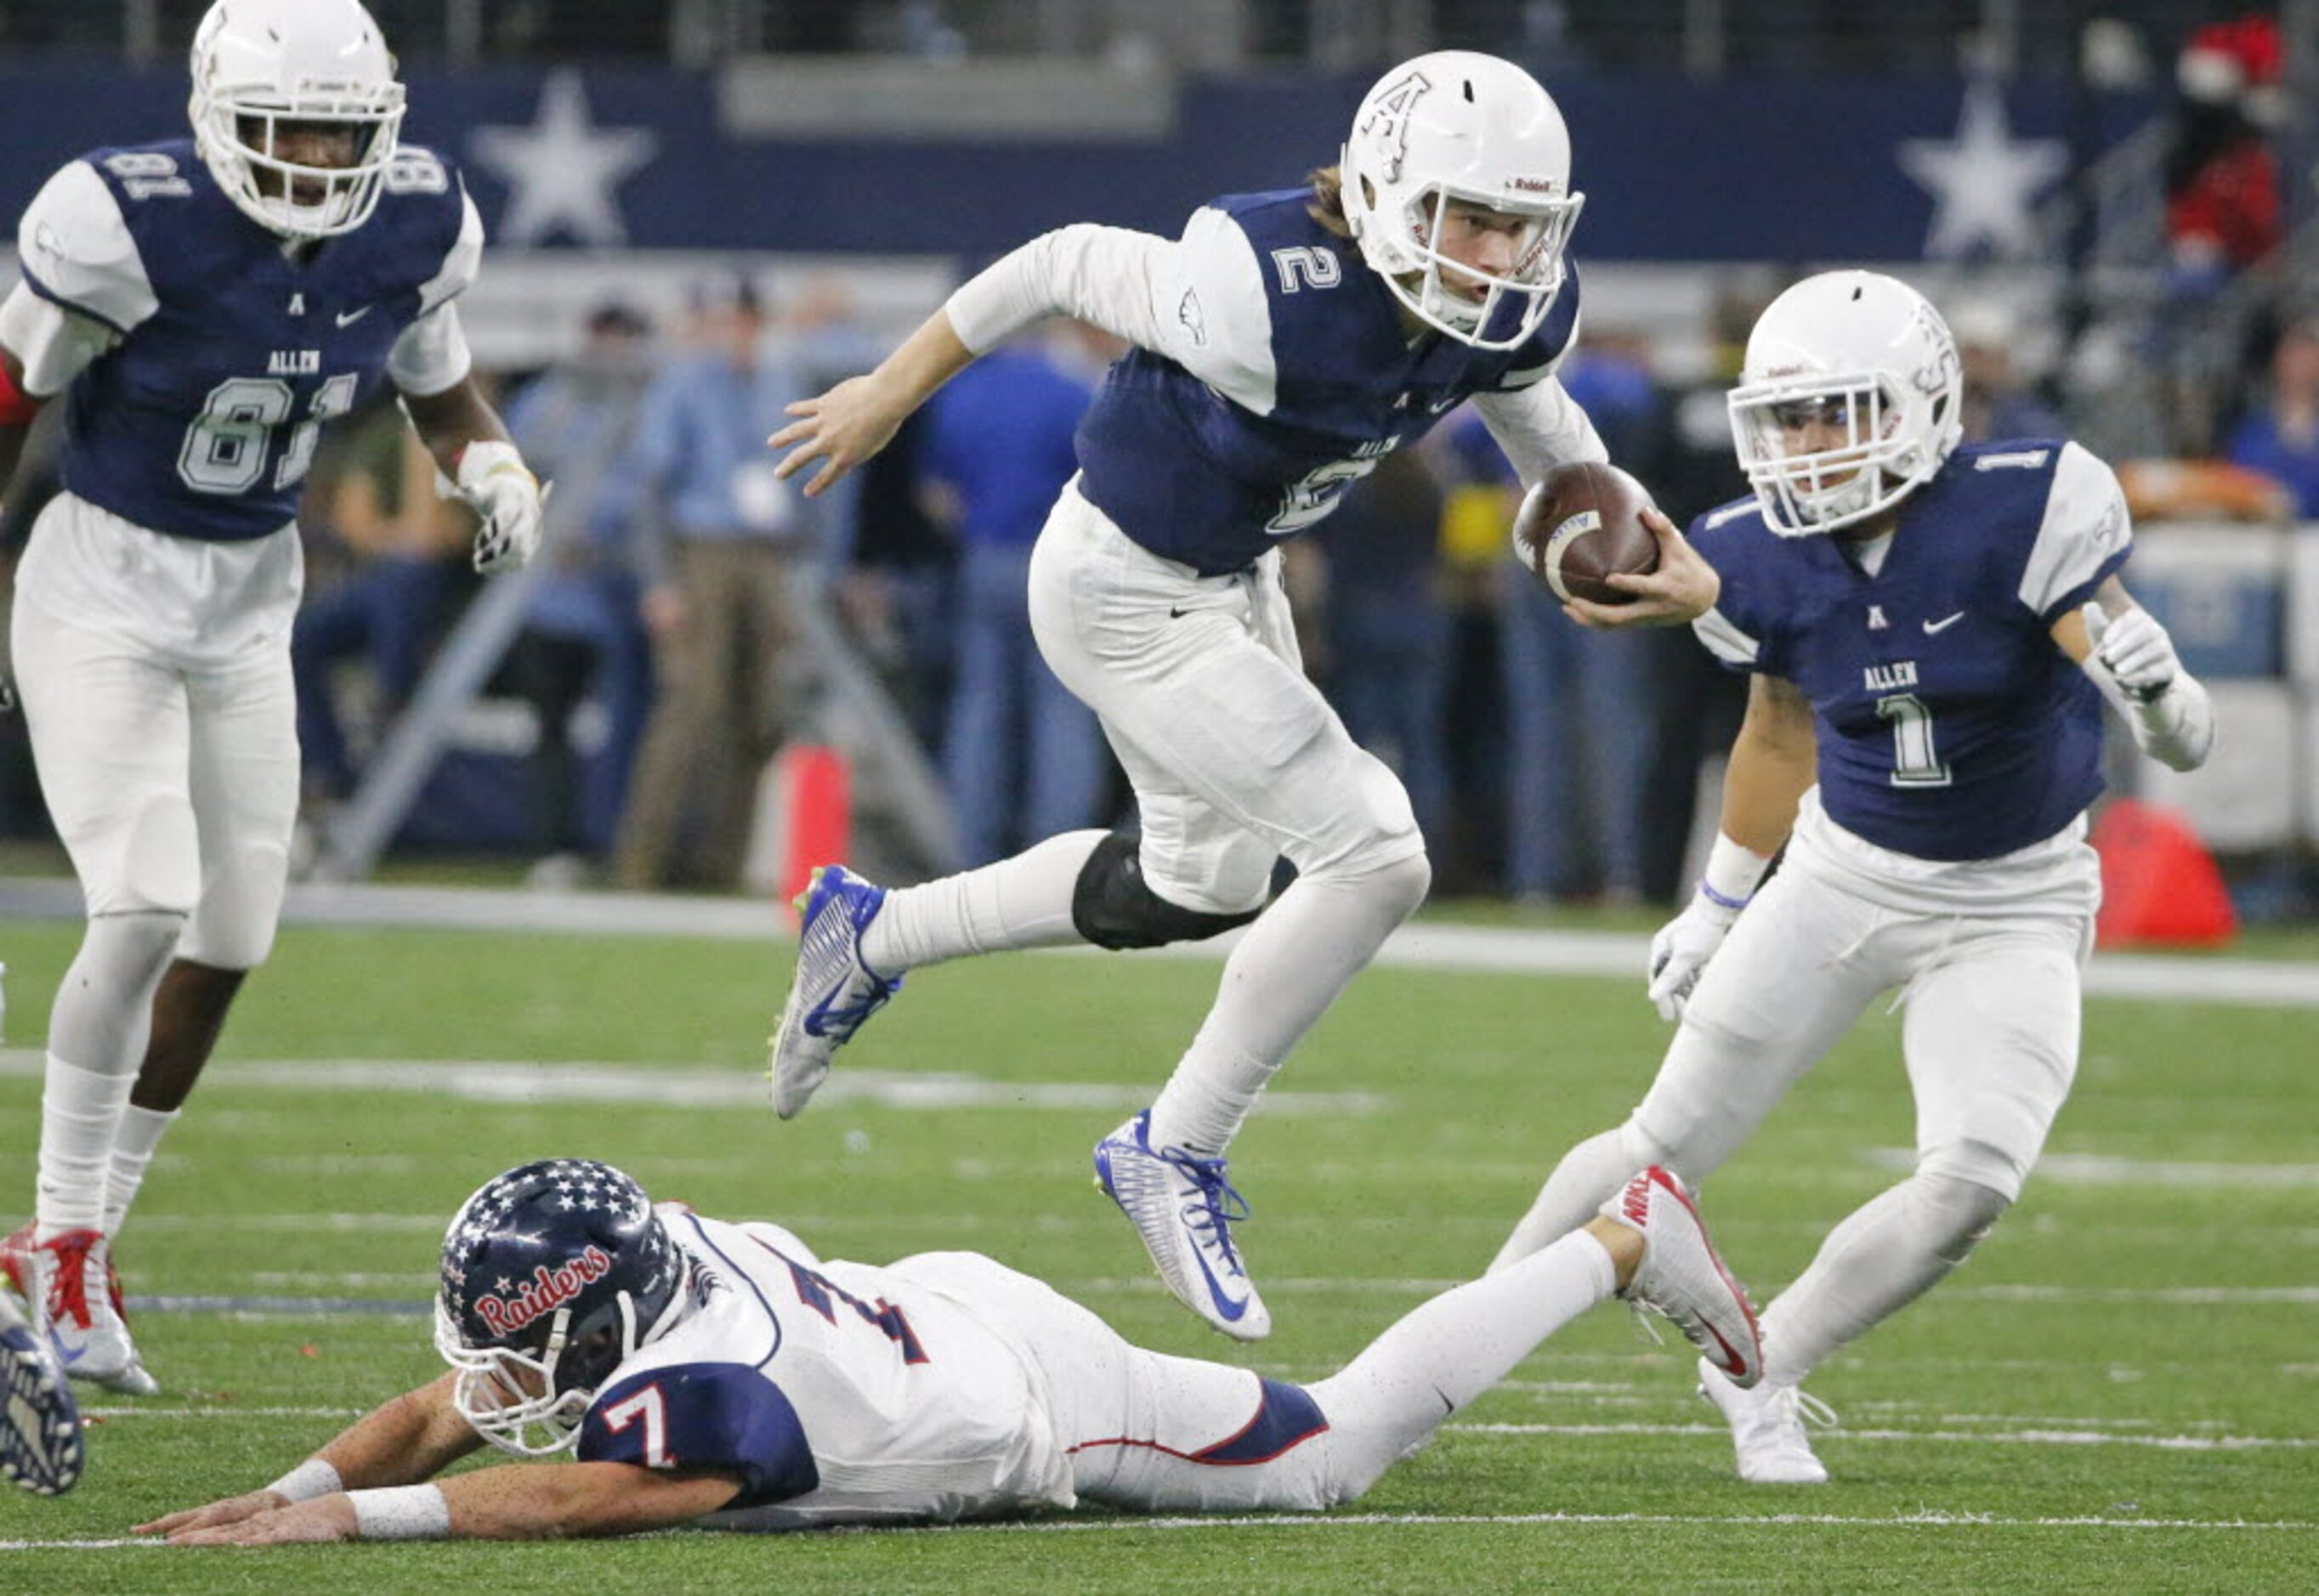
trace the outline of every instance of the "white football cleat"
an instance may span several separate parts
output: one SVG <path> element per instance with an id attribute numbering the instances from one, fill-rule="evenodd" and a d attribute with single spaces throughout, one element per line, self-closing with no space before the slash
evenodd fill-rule
<path id="1" fill-rule="evenodd" d="M 1600 1212 L 1603 1217 L 1642 1232 L 1644 1253 L 1621 1296 L 1667 1318 L 1737 1387 L 1751 1387 L 1761 1378 L 1763 1365 L 1760 1334 L 1746 1294 L 1718 1257 L 1686 1186 L 1672 1172 L 1654 1165 L 1638 1173 Z"/>
<path id="2" fill-rule="evenodd" d="M 143 1368 L 122 1313 L 117 1279 L 111 1267 L 107 1238 L 90 1228 L 61 1232 L 44 1242 L 33 1242 L 34 1228 L 28 1223 L 0 1244 L 0 1267 L 27 1305 L 32 1329 L 48 1340 L 60 1366 L 71 1378 L 93 1382 L 128 1394 L 155 1394 L 159 1387 Z"/>
<path id="3" fill-rule="evenodd" d="M 1833 1427 L 1836 1419 L 1832 1410 L 1795 1385 L 1764 1383 L 1743 1390 L 1724 1376 L 1710 1359 L 1702 1357 L 1699 1366 L 1699 1393 L 1722 1412 L 1732 1429 L 1738 1477 L 1750 1483 L 1807 1485 L 1827 1483 L 1829 1475 L 1811 1447 L 1805 1421 Z"/>
<path id="4" fill-rule="evenodd" d="M 1269 1334 L 1269 1315 L 1246 1273 L 1229 1226 L 1249 1216 L 1249 1206 L 1228 1182 L 1224 1158 L 1200 1158 L 1177 1146 L 1154 1150 L 1149 1141 L 1150 1111 L 1142 1111 L 1096 1146 L 1093 1156 L 1097 1185 L 1132 1222 L 1167 1286 L 1183 1303 L 1215 1329 L 1237 1339 L 1254 1341 Z"/>
<path id="5" fill-rule="evenodd" d="M 84 1429 L 68 1383 L 55 1362 L 54 1354 L 5 1292 L 0 1292 L 0 1475 L 36 1495 L 56 1495 L 70 1490 L 79 1478 L 86 1460 Z"/>
<path id="6" fill-rule="evenodd" d="M 817 868 L 794 906 L 801 916 L 796 971 L 771 1041 L 769 1070 L 776 1114 L 786 1121 L 800 1112 L 828 1074 L 833 1056 L 900 987 L 903 977 L 880 977 L 862 960 L 862 934 L 884 905 L 886 890 L 855 876 L 840 864 Z"/>

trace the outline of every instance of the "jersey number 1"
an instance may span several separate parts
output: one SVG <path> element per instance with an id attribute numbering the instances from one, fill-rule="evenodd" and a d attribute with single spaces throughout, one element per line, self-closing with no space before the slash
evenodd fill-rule
<path id="1" fill-rule="evenodd" d="M 180 451 L 179 475 L 188 487 L 204 493 L 230 495 L 250 491 L 266 474 L 268 449 L 275 428 L 289 420 L 297 398 L 290 384 L 277 378 L 237 377 L 224 381 L 211 391 L 201 416 L 189 427 Z M 273 489 L 284 491 L 301 482 L 313 461 L 321 424 L 351 410 L 359 381 L 355 373 L 332 375 L 313 393 L 306 419 L 294 428 L 274 472 Z"/>
<path id="2" fill-rule="evenodd" d="M 1948 787 L 1952 780 L 1951 770 L 1938 756 L 1932 713 L 1924 701 L 1910 693 L 1877 699 L 1875 708 L 1880 717 L 1894 723 L 1895 761 L 1890 784 L 1899 788 Z"/>

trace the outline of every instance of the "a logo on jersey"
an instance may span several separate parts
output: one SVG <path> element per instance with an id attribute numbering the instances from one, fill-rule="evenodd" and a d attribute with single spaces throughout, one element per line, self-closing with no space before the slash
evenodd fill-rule
<path id="1" fill-rule="evenodd" d="M 1889 623 L 1880 605 L 1872 604 L 1868 607 L 1867 627 L 1872 630 L 1887 630 Z"/>
<path id="2" fill-rule="evenodd" d="M 306 375 L 318 374 L 320 370 L 320 351 L 312 349 L 276 350 L 270 353 L 266 370 L 268 375 Z"/>
<path id="3" fill-rule="evenodd" d="M 123 151 L 105 158 L 104 166 L 121 183 L 123 190 L 131 201 L 141 201 L 152 197 L 187 197 L 193 193 L 189 183 L 181 176 L 176 158 L 158 151 Z"/>
<path id="4" fill-rule="evenodd" d="M 475 1300 L 474 1312 L 495 1339 L 510 1335 L 575 1298 L 585 1286 L 606 1276 L 613 1260 L 599 1247 L 592 1244 L 573 1260 L 551 1272 L 543 1265 L 536 1267 L 532 1278 L 512 1289 L 512 1295 L 482 1295 Z M 502 1291 L 510 1290 L 513 1283 L 502 1283 Z"/>
<path id="5" fill-rule="evenodd" d="M 1195 290 L 1187 288 L 1178 304 L 1178 318 L 1196 346 L 1205 347 L 1207 340 L 1203 308 Z"/>
<path id="6" fill-rule="evenodd" d="M 1966 611 L 1959 610 L 1937 621 L 1926 620 L 1921 623 L 1923 632 L 1926 636 L 1936 636 L 1964 618 Z"/>
<path id="7" fill-rule="evenodd" d="M 375 306 L 365 305 L 350 312 L 338 312 L 334 318 L 336 326 L 340 329 L 348 327 L 358 321 L 369 313 Z"/>
<path id="8" fill-rule="evenodd" d="M 1914 661 L 1901 661 L 1887 664 L 1869 666 L 1864 669 L 1864 687 L 1871 692 L 1881 692 L 1918 686 L 1917 668 Z"/>
<path id="9" fill-rule="evenodd" d="M 1432 86 L 1421 72 L 1413 71 L 1376 92 L 1372 100 L 1370 110 L 1357 130 L 1359 136 L 1370 140 L 1377 149 L 1379 175 L 1387 182 L 1398 180 L 1406 146 L 1409 113 L 1416 102 Z"/>
<path id="10" fill-rule="evenodd" d="M 293 316 L 302 316 L 307 312 L 302 292 L 293 292 L 288 303 L 287 313 Z"/>

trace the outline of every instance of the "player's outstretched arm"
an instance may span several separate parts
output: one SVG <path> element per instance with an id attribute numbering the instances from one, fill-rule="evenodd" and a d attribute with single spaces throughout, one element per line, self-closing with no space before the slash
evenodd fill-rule
<path id="1" fill-rule="evenodd" d="M 393 1399 L 354 1424 L 303 1464 L 261 1490 L 179 1511 L 135 1527 L 133 1533 L 178 1537 L 196 1531 L 235 1524 L 350 1489 L 399 1486 L 423 1481 L 484 1444 L 451 1403 L 453 1375 L 447 1375 Z"/>
<path id="2" fill-rule="evenodd" d="M 2102 582 L 2090 602 L 2061 616 L 2049 630 L 2057 646 L 2089 673 L 2125 719 L 2141 750 L 2173 769 L 2186 771 L 2202 765 L 2212 748 L 2215 726 L 2211 698 L 2205 687 L 2184 668 L 2165 628 L 2133 599 L 2114 574 Z"/>
<path id="3" fill-rule="evenodd" d="M 1659 566 L 1647 575 L 1615 574 L 1606 578 L 1610 584 L 1635 596 L 1628 604 L 1611 607 L 1575 598 L 1564 605 L 1566 614 L 1583 626 L 1610 629 L 1688 624 L 1713 609 L 1720 594 L 1720 576 L 1665 515 L 1655 508 L 1644 509 L 1641 518 L 1660 542 Z"/>
<path id="4" fill-rule="evenodd" d="M 434 1485 L 338 1492 L 233 1521 L 173 1532 L 170 1544 L 184 1546 L 247 1546 L 390 1539 L 563 1539 L 627 1534 L 684 1524 L 727 1505 L 741 1488 L 738 1475 L 720 1471 L 659 1471 L 623 1462 L 504 1465 L 474 1471 Z"/>
<path id="5" fill-rule="evenodd" d="M 934 312 L 896 351 L 871 373 L 844 381 L 822 395 L 790 403 L 787 411 L 797 418 L 769 437 L 769 447 L 790 451 L 776 466 L 776 477 L 786 480 L 817 459 L 824 462 L 803 488 L 807 497 L 817 497 L 847 473 L 881 450 L 912 413 L 976 356 L 955 331 L 947 306 Z"/>

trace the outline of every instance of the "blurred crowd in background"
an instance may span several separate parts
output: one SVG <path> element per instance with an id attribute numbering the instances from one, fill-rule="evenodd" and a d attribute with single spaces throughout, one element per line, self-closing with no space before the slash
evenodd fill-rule
<path id="1" fill-rule="evenodd" d="M 1073 463 L 1071 432 L 1115 348 L 1093 329 L 1061 324 L 986 358 L 951 385 L 871 468 L 820 500 L 775 479 L 765 441 L 790 401 L 874 363 L 883 352 L 835 275 L 776 302 L 758 275 L 705 271 L 677 316 L 613 296 L 593 306 L 559 364 L 497 374 L 510 429 L 553 492 L 544 567 L 525 584 L 510 643 L 492 652 L 480 702 L 501 708 L 505 733 L 482 770 L 496 824 L 430 826 L 422 805 L 400 832 L 405 844 L 485 837 L 546 886 L 730 888 L 744 877 L 766 763 L 793 736 L 834 648 L 868 671 L 941 786 L 951 836 L 918 865 L 978 864 L 1059 830 L 1119 821 L 1127 795 L 1092 717 L 1048 674 L 1031 639 L 1024 599 L 1029 548 Z M 1507 551 L 1519 485 L 1475 416 L 1458 412 L 1421 448 L 1393 455 L 1288 561 L 1307 663 L 1358 738 L 1397 769 L 1412 791 L 1442 892 L 1618 904 L 1676 897 L 1710 761 L 1730 743 L 1745 692 L 1685 633 L 1599 636 L 1570 625 Z M 2139 512 L 2319 522 L 2319 307 L 2293 267 L 2284 44 L 2278 23 L 2257 15 L 2182 31 L 2163 158 L 2161 305 L 2126 323 L 2080 298 L 2049 323 L 2026 326 L 2016 295 L 1938 289 L 1966 361 L 1968 437 L 2079 436 L 2117 458 L 2170 463 L 2127 477 Z M 309 841 L 319 856 L 481 585 L 466 567 L 469 524 L 392 405 L 351 419 L 324 445 L 305 501 L 309 593 L 295 634 Z M 1791 275 L 1768 265 L 1723 271 L 1704 326 L 1624 326 L 1593 315 L 1564 378 L 1611 447 L 1679 523 L 1743 493 L 1722 402 L 1754 317 Z M 900 4 L 757 10 L 782 49 L 954 48 L 963 9 Z M 664 50 L 671 8 L 533 0 L 491 13 L 513 48 L 555 48 L 564 29 L 591 49 Z M 1587 54 L 1598 8 L 1475 6 L 1466 23 L 1559 30 L 1532 48 Z M 38 833 L 37 795 L 14 731 L 0 745 L 0 833 Z M 60 13 L 0 4 L 0 38 L 37 45 Z M 1824 7 L 1818 59 L 1843 61 L 1870 36 Z M 438 0 L 395 36 L 424 51 L 444 14 Z M 455 768 L 434 777 L 432 810 L 460 804 Z M 1306 28 L 1315 4 L 1263 10 L 1281 28 Z M 38 494 L 12 496 L 9 537 L 20 540 Z M 471 714 L 462 746 L 492 740 Z"/>

